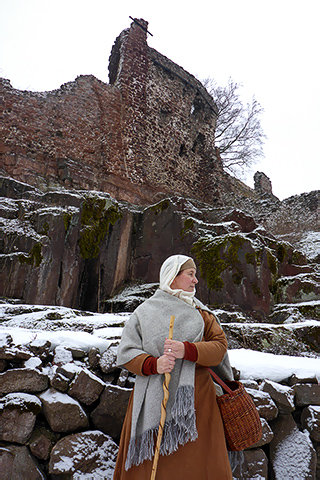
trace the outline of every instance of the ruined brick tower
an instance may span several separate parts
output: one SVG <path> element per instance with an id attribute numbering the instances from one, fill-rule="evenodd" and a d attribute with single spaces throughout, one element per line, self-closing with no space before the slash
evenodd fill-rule
<path id="1" fill-rule="evenodd" d="M 215 203 L 219 197 L 219 185 L 225 177 L 220 159 L 214 144 L 214 135 L 217 112 L 214 102 L 198 79 L 147 45 L 147 22 L 141 19 L 133 21 L 129 29 L 123 31 L 115 41 L 110 57 L 109 68 L 110 84 L 106 84 L 91 76 L 82 76 L 55 91 L 39 93 L 18 91 L 12 88 L 8 80 L 1 79 L 4 103 L 4 129 L 3 142 L 0 146 L 2 173 L 18 180 L 44 188 L 60 185 L 70 188 L 94 189 L 108 192 L 115 198 L 141 204 L 152 202 L 157 193 L 180 194 Z"/>

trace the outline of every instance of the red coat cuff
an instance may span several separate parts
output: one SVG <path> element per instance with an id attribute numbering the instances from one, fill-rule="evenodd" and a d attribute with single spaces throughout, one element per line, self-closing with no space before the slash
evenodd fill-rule
<path id="1" fill-rule="evenodd" d="M 192 343 L 185 341 L 184 343 L 183 341 L 185 348 L 185 352 L 184 359 L 192 362 L 196 362 L 198 357 L 198 352 L 196 347 L 194 343 Z"/>
<path id="2" fill-rule="evenodd" d="M 157 358 L 150 356 L 145 359 L 145 360 L 142 367 L 142 371 L 143 375 L 147 376 L 155 374 L 157 374 Z"/>

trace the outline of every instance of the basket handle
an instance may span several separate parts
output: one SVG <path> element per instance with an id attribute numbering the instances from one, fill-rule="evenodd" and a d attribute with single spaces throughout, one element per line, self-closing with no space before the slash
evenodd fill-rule
<path id="1" fill-rule="evenodd" d="M 212 376 L 223 389 L 228 393 L 232 395 L 233 393 L 233 392 L 230 388 L 230 387 L 226 385 L 226 383 L 221 380 L 219 376 L 214 372 L 213 372 L 211 368 L 207 367 L 205 367 L 209 372 Z"/>

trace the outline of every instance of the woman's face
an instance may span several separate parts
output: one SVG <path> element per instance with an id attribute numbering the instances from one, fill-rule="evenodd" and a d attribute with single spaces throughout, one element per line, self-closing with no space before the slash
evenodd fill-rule
<path id="1" fill-rule="evenodd" d="M 184 270 L 176 276 L 172 283 L 170 284 L 171 289 L 181 289 L 188 292 L 193 292 L 195 288 L 195 286 L 198 282 L 198 279 L 196 277 L 196 271 L 194 268 L 190 268 Z"/>

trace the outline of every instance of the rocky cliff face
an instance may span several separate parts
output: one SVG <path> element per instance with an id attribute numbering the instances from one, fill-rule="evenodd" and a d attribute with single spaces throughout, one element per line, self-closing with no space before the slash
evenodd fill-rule
<path id="1" fill-rule="evenodd" d="M 45 194 L 29 186 L 4 178 L 2 182 L 2 195 L 1 210 L 2 216 L 1 295 L 21 299 L 29 303 L 58 305 L 103 312 L 107 301 L 127 284 L 157 283 L 159 268 L 165 258 L 174 253 L 192 255 L 199 265 L 199 276 L 198 295 L 207 304 L 233 304 L 264 317 L 269 314 L 278 302 L 292 304 L 319 300 L 319 276 L 316 264 L 312 263 L 289 243 L 278 239 L 265 229 L 258 225 L 253 217 L 231 206 L 215 207 L 193 200 L 180 197 L 166 198 L 155 204 L 145 208 L 114 200 L 109 195 L 96 192 L 54 190 Z"/>

